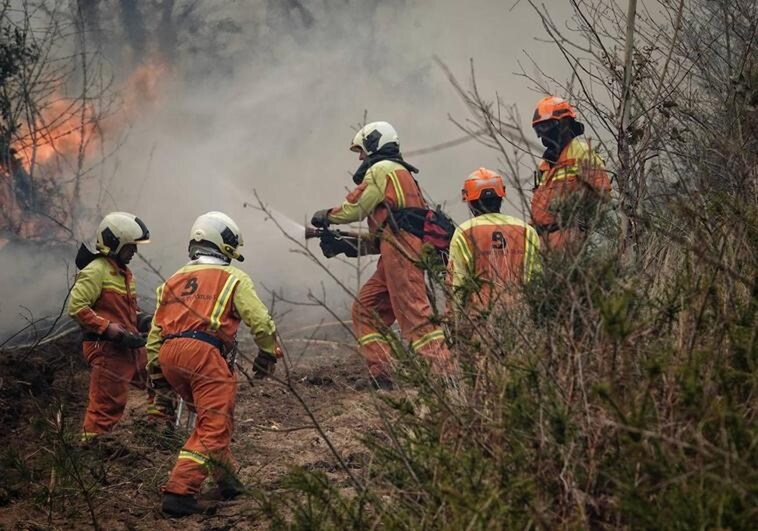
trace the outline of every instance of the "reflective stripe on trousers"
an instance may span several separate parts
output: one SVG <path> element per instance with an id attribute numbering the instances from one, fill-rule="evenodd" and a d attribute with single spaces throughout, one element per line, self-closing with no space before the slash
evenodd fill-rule
<path id="1" fill-rule="evenodd" d="M 381 254 L 375 273 L 361 288 L 357 300 L 353 303 L 352 315 L 355 334 L 358 338 L 361 353 L 365 357 L 372 376 L 389 375 L 391 371 L 391 335 L 381 332 L 388 329 L 397 319 L 403 340 L 411 344 L 414 351 L 428 359 L 442 373 L 452 357 L 444 342 L 442 331 L 431 323 L 432 311 L 426 291 L 424 273 L 408 257 L 418 257 L 421 249 L 421 240 L 404 231 L 399 231 L 397 238 L 381 240 Z"/>
<path id="2" fill-rule="evenodd" d="M 236 379 L 216 348 L 206 343 L 188 338 L 177 338 L 163 344 L 159 353 L 159 360 L 162 372 L 173 389 L 189 404 L 193 404 L 197 415 L 195 428 L 181 450 L 168 482 L 163 487 L 163 491 L 178 494 L 196 494 L 209 473 L 217 479 L 234 473 L 234 462 L 230 448 L 233 429 L 233 418 L 236 393 Z"/>

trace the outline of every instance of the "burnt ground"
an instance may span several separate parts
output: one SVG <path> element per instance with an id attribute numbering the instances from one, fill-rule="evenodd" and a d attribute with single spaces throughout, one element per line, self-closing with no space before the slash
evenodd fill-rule
<path id="1" fill-rule="evenodd" d="M 235 433 L 232 448 L 239 465 L 239 475 L 251 493 L 223 505 L 216 516 L 195 516 L 172 520 L 159 511 L 159 486 L 166 480 L 182 441 L 167 437 L 161 430 L 146 422 L 143 414 L 146 402 L 142 391 L 132 390 L 127 412 L 107 443 L 94 448 L 82 448 L 77 439 L 86 402 L 87 372 L 76 341 L 70 338 L 30 353 L 0 353 L 0 409 L 3 428 L 0 438 L 0 529 L 55 529 L 94 528 L 93 519 L 101 529 L 260 529 L 272 526 L 263 509 L 266 497 L 276 500 L 278 492 L 287 492 L 286 478 L 294 467 L 323 472 L 338 489 L 350 492 L 350 479 L 314 426 L 302 404 L 286 386 L 273 380 L 256 380 L 251 384 L 239 370 Z M 294 340 L 287 342 L 293 389 L 301 396 L 348 467 L 358 475 L 369 457 L 359 438 L 380 427 L 375 410 L 376 394 L 354 388 L 355 381 L 364 375 L 364 362 L 348 344 L 322 340 Z M 250 368 L 249 358 L 240 360 L 244 370 Z M 281 362 L 276 375 L 285 378 Z M 242 351 L 252 352 L 251 344 L 242 346 Z M 212 481 L 206 481 L 206 490 L 213 487 Z"/>

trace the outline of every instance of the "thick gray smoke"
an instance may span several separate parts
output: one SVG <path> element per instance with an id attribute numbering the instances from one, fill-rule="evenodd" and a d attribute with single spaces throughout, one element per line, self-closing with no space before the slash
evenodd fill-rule
<path id="1" fill-rule="evenodd" d="M 186 260 L 186 245 L 190 225 L 196 216 L 208 210 L 224 210 L 241 224 L 245 239 L 243 268 L 251 274 L 267 303 L 272 299 L 262 285 L 302 301 L 309 289 L 321 296 L 322 286 L 337 313 L 348 316 L 349 300 L 322 271 L 300 253 L 262 213 L 243 204 L 254 203 L 253 189 L 274 210 L 292 236 L 300 237 L 300 227 L 315 210 L 339 204 L 352 184 L 350 176 L 359 163 L 347 147 L 362 120 L 389 120 L 399 132 L 402 151 L 409 152 L 463 136 L 447 116 L 467 120 L 469 113 L 433 58 L 437 55 L 467 87 L 469 82 L 469 59 L 474 58 L 479 91 L 518 106 L 523 118 L 530 118 L 534 102 L 541 96 L 519 75 L 519 61 L 528 64 L 524 49 L 546 69 L 554 65 L 556 78 L 563 78 L 566 72 L 550 46 L 533 41 L 543 33 L 539 18 L 528 3 L 476 0 L 359 2 L 323 0 L 305 3 L 307 12 L 288 2 L 217 2 L 194 33 L 179 34 L 171 71 L 162 81 L 157 99 L 134 121 L 124 144 L 107 164 L 108 188 L 103 210 L 128 210 L 142 217 L 151 229 L 152 243 L 143 247 L 143 254 L 167 277 Z M 442 203 L 458 222 L 467 216 L 458 196 L 464 177 L 480 166 L 504 169 L 496 153 L 473 141 L 408 160 L 421 169 L 418 181 L 434 203 Z M 284 320 L 293 326 L 330 318 L 326 311 L 296 307 Z M 354 290 L 358 283 L 353 268 L 330 260 L 328 268 Z M 139 292 L 151 294 L 159 279 L 138 266 Z M 554 20 L 567 16 L 567 7 L 552 11 Z M 521 178 L 526 179 L 532 169 L 524 167 Z"/>

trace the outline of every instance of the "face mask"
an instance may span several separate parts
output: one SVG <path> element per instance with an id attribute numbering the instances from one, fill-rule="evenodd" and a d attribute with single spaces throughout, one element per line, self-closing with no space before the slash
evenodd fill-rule
<path id="1" fill-rule="evenodd" d="M 548 120 L 534 124 L 533 127 L 535 134 L 539 137 L 550 135 L 552 131 L 558 130 L 559 121 L 553 119 L 552 120 Z"/>
<path id="2" fill-rule="evenodd" d="M 550 137 L 546 136 L 541 137 L 541 139 L 542 145 L 549 149 L 558 149 L 560 146 L 557 138 Z"/>

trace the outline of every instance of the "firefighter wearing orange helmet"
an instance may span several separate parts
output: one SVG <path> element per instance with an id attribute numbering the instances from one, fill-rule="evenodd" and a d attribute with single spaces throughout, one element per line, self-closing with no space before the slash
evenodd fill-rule
<path id="1" fill-rule="evenodd" d="M 584 132 L 584 125 L 577 121 L 576 111 L 566 99 L 554 96 L 547 96 L 538 101 L 532 120 L 533 129 L 546 148 L 535 181 L 535 187 L 531 203 L 532 222 L 548 250 L 561 250 L 582 241 L 587 225 L 586 213 L 580 211 L 583 198 L 590 200 L 584 204 L 595 204 L 607 201 L 611 190 L 610 180 L 602 160 L 586 141 L 579 138 Z"/>
<path id="2" fill-rule="evenodd" d="M 392 388 L 391 325 L 397 320 L 402 338 L 409 342 L 412 350 L 429 360 L 434 371 L 442 375 L 451 371 L 451 355 L 445 343 L 443 330 L 431 322 L 432 310 L 425 288 L 424 271 L 413 262 L 421 255 L 422 240 L 395 222 L 404 208 L 428 208 L 413 174 L 419 171 L 404 160 L 400 152 L 398 134 L 388 122 L 374 122 L 366 125 L 357 132 L 349 149 L 358 153 L 361 164 L 352 178 L 357 187 L 349 193 L 341 206 L 318 211 L 310 221 L 316 227 L 326 227 L 330 224 L 346 224 L 367 219 L 374 254 L 380 254 L 375 273 L 361 288 L 352 310 L 353 326 L 361 351 L 367 362 L 371 384 L 379 388 Z"/>
<path id="3" fill-rule="evenodd" d="M 228 216 L 220 212 L 210 212 L 198 217 L 192 227 L 188 252 L 191 260 L 157 289 L 157 306 L 147 344 L 148 356 L 147 371 L 157 391 L 174 390 L 197 414 L 195 428 L 181 450 L 168 482 L 163 486 L 163 511 L 174 516 L 211 512 L 213 508 L 198 501 L 195 497 L 209 471 L 218 483 L 221 497 L 230 499 L 242 493 L 243 486 L 235 474 L 235 465 L 230 449 L 236 393 L 233 358 L 238 328 L 241 321 L 250 328 L 260 352 L 254 363 L 256 377 L 271 375 L 282 352 L 277 340 L 275 325 L 266 307 L 257 296 L 252 280 L 246 273 L 231 265 L 232 259 L 244 260 L 238 249 L 243 245 L 242 235 L 236 223 Z"/>
<path id="4" fill-rule="evenodd" d="M 502 177 L 489 169 L 480 168 L 467 176 L 462 191 L 462 200 L 467 203 L 473 217 L 458 226 L 451 241 L 448 269 L 448 281 L 453 291 L 453 310 L 458 315 L 464 310 L 471 317 L 473 309 L 478 315 L 487 315 L 499 306 L 507 305 L 515 300 L 522 285 L 530 280 L 540 268 L 539 238 L 534 228 L 518 218 L 500 213 L 502 202 L 506 192 Z"/>
<path id="5" fill-rule="evenodd" d="M 70 293 L 68 312 L 84 330 L 82 348 L 90 369 L 90 378 L 87 408 L 83 422 L 82 441 L 94 440 L 98 435 L 111 431 L 123 414 L 127 401 L 130 383 L 144 389 L 146 383 L 144 338 L 140 334 L 140 330 L 148 326 L 144 318 L 149 316 L 138 311 L 135 280 L 128 266 L 137 249 L 137 245 L 149 242 L 149 230 L 137 216 L 123 212 L 113 212 L 104 217 L 97 230 L 97 253 L 92 253 L 82 244 L 76 259 L 76 265 L 80 269 Z"/>

